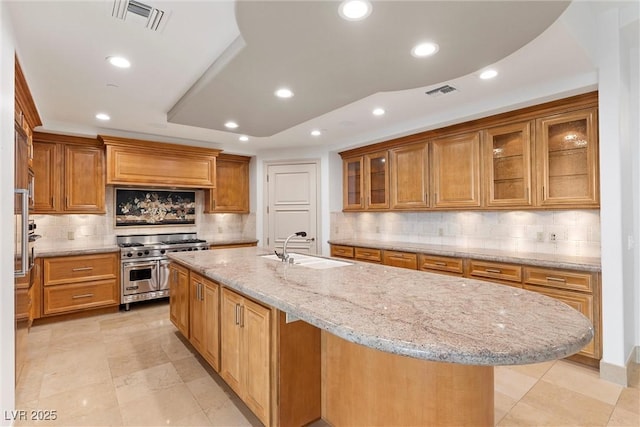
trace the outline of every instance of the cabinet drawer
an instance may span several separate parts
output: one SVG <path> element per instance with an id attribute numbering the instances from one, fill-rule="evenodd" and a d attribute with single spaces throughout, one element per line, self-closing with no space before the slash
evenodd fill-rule
<path id="1" fill-rule="evenodd" d="M 419 254 L 419 269 L 425 271 L 433 271 L 449 273 L 460 275 L 463 275 L 463 260 L 460 258 L 443 257 L 421 254 Z"/>
<path id="2" fill-rule="evenodd" d="M 56 257 L 44 259 L 44 286 L 70 283 L 100 279 L 111 279 L 117 277 L 118 267 L 118 261 L 117 256 L 114 252 L 113 254 L 101 254 L 82 256 Z"/>
<path id="3" fill-rule="evenodd" d="M 539 285 L 561 289 L 565 289 L 593 293 L 593 275 L 589 273 L 539 268 L 525 267 L 524 274 L 524 282 L 528 284 Z"/>
<path id="4" fill-rule="evenodd" d="M 386 265 L 405 268 L 417 270 L 418 266 L 417 259 L 417 254 L 413 253 L 394 251 L 386 251 L 385 249 L 383 256 L 383 263 Z"/>
<path id="5" fill-rule="evenodd" d="M 594 358 L 600 359 L 600 333 L 597 325 L 595 321 L 595 313 L 593 299 L 592 295 L 585 294 L 571 291 L 566 291 L 539 286 L 525 284 L 523 288 L 527 290 L 539 293 L 545 295 L 563 302 L 581 313 L 590 320 L 594 328 L 594 339 L 581 350 L 580 354 Z"/>
<path id="6" fill-rule="evenodd" d="M 45 287 L 44 292 L 44 314 L 56 314 L 86 309 L 119 304 L 119 294 L 116 280 L 112 279 L 110 280 L 103 280 L 81 283 Z"/>
<path id="7" fill-rule="evenodd" d="M 331 256 L 337 257 L 348 258 L 353 258 L 354 256 L 354 247 L 348 246 L 336 245 L 332 245 L 331 248 Z"/>
<path id="8" fill-rule="evenodd" d="M 518 265 L 472 260 L 469 261 L 469 276 L 489 279 L 493 279 L 499 281 L 511 282 L 520 284 L 522 280 L 522 267 Z"/>
<path id="9" fill-rule="evenodd" d="M 378 249 L 363 248 L 357 247 L 355 249 L 355 259 L 357 260 L 373 262 L 379 263 L 382 262 L 382 251 Z"/>

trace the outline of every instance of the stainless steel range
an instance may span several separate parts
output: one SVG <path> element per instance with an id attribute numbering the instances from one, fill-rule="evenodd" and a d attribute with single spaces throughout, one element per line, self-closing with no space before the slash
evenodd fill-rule
<path id="1" fill-rule="evenodd" d="M 125 304 L 125 309 L 129 311 L 129 304 L 133 302 L 169 297 L 169 261 L 166 254 L 170 252 L 206 250 L 210 248 L 205 240 L 198 239 L 195 233 L 174 233 L 172 234 L 138 235 L 117 236 L 116 241 L 121 250 L 121 304 Z"/>

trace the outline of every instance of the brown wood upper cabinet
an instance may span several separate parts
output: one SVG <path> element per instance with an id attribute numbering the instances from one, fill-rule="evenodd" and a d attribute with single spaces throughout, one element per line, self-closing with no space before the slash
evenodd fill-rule
<path id="1" fill-rule="evenodd" d="M 464 134 L 432 140 L 432 154 L 433 162 L 432 166 L 433 180 L 433 208 L 452 208 L 481 207 L 480 185 L 481 175 L 480 150 L 480 132 L 472 132 Z"/>
<path id="2" fill-rule="evenodd" d="M 598 165 L 597 112 L 595 108 L 588 109 L 548 116 L 537 120 L 537 125 L 538 188 L 538 201 L 541 206 L 555 206 L 590 207 L 599 206 Z"/>
<path id="3" fill-rule="evenodd" d="M 107 170 L 107 184 L 166 186 L 174 186 L 186 188 L 214 188 L 216 184 L 215 179 L 216 157 L 220 150 L 209 149 L 197 147 L 99 135 L 99 139 L 106 145 Z"/>
<path id="4" fill-rule="evenodd" d="M 249 213 L 249 171 L 250 157 L 224 154 L 220 153 L 216 160 L 216 188 L 205 191 L 205 213 Z"/>
<path id="5" fill-rule="evenodd" d="M 343 166 L 344 181 L 343 198 L 343 205 L 345 210 L 384 209 L 389 209 L 389 155 L 387 150 L 350 158 L 344 159 Z"/>
<path id="6" fill-rule="evenodd" d="M 104 152 L 100 143 L 94 139 L 34 132 L 34 157 L 33 161 L 34 177 L 34 198 L 33 213 L 105 213 L 105 189 Z"/>
<path id="7" fill-rule="evenodd" d="M 344 211 L 377 210 L 417 210 L 498 209 L 599 208 L 599 176 L 597 128 L 597 91 L 577 96 L 378 143 L 341 152 L 343 160 Z"/>
<path id="8" fill-rule="evenodd" d="M 508 206 L 531 206 L 533 203 L 531 195 L 531 122 L 523 122 L 491 128 L 484 131 L 483 146 L 483 155 L 485 162 L 485 184 L 486 204 L 491 207 Z"/>
<path id="9" fill-rule="evenodd" d="M 389 151 L 390 163 L 390 181 L 391 209 L 406 209 L 425 208 L 429 206 L 429 200 L 428 187 L 429 183 L 428 154 L 428 142 L 423 142 L 402 147 L 394 148 Z"/>

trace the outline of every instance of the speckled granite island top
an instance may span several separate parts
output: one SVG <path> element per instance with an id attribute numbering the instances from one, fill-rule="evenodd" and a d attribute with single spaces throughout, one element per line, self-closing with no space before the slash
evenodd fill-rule
<path id="1" fill-rule="evenodd" d="M 377 249 L 401 251 L 453 257 L 471 258 L 488 261 L 513 263 L 534 266 L 597 272 L 601 272 L 601 258 L 527 252 L 517 253 L 510 251 L 494 249 L 465 248 L 453 246 L 413 243 L 409 242 L 339 239 L 333 239 L 328 242 L 333 245 L 341 245 Z"/>
<path id="2" fill-rule="evenodd" d="M 473 365 L 504 365 L 532 363 L 561 358 L 576 353 L 593 338 L 593 329 L 588 319 L 565 304 L 530 291 L 474 280 L 357 262 L 344 266 L 320 270 L 261 258 L 267 251 L 259 248 L 243 248 L 220 251 L 182 252 L 169 254 L 170 258 L 201 274 L 257 300 L 349 341 L 387 352 L 428 360 Z"/>

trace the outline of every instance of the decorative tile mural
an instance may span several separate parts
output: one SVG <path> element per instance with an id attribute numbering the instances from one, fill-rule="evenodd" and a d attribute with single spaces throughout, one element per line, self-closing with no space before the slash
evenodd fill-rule
<path id="1" fill-rule="evenodd" d="M 115 227 L 175 225 L 194 225 L 196 216 L 195 191 L 177 191 L 134 189 L 117 188 L 115 200 Z"/>

